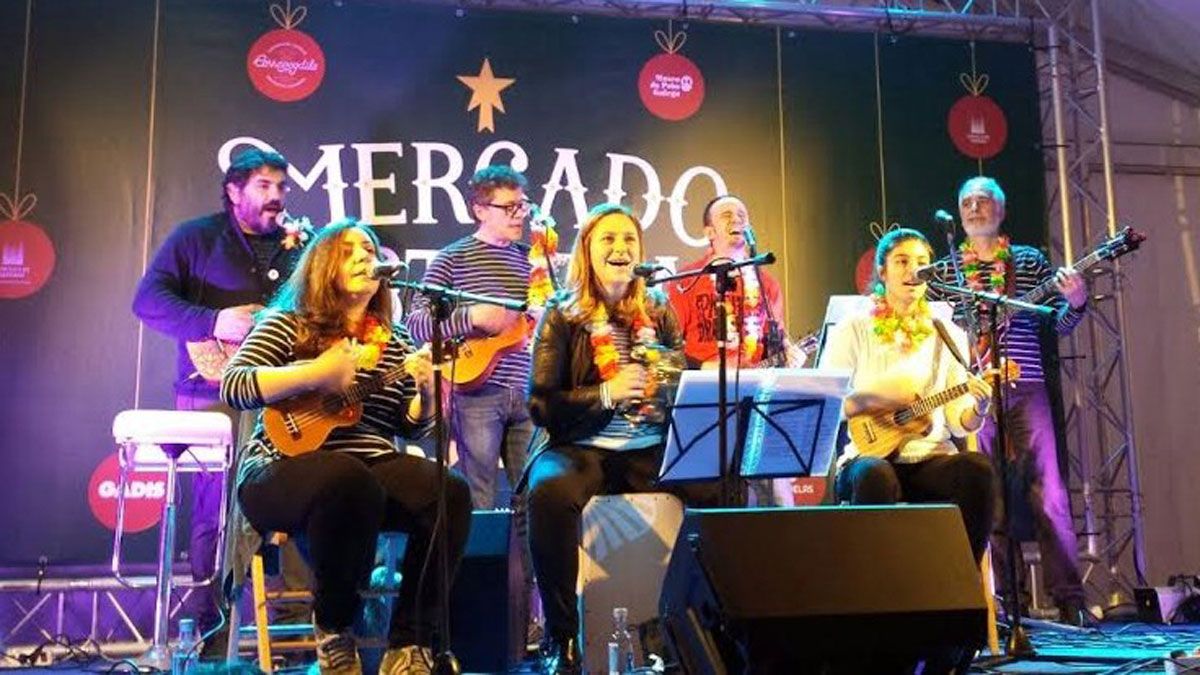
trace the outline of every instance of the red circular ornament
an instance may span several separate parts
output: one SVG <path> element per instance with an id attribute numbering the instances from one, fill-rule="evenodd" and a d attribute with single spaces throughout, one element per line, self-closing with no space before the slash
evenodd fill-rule
<path id="1" fill-rule="evenodd" d="M 661 53 L 648 60 L 640 71 L 638 87 L 640 97 L 647 110 L 659 118 L 671 121 L 680 121 L 692 116 L 702 105 L 705 94 L 705 85 L 703 76 L 694 62 L 678 53 Z"/>
<path id="2" fill-rule="evenodd" d="M 855 282 L 858 292 L 865 295 L 869 292 L 871 283 L 874 276 L 875 248 L 871 248 L 863 253 L 860 257 L 856 265 L 855 272 Z"/>
<path id="3" fill-rule="evenodd" d="M 56 256 L 53 244 L 42 228 L 35 224 L 19 220 L 0 221 L 0 299 L 14 299 L 28 296 L 38 291 L 50 277 L 55 266 Z"/>
<path id="4" fill-rule="evenodd" d="M 125 503 L 124 532 L 139 532 L 151 528 L 160 521 L 163 502 L 165 498 L 166 474 L 158 472 L 131 472 L 125 487 Z M 99 523 L 111 530 L 116 529 L 117 502 L 119 479 L 119 462 L 117 453 L 112 453 L 101 461 L 92 474 L 88 488 L 88 502 L 94 516 Z"/>
<path id="5" fill-rule="evenodd" d="M 990 97 L 979 95 L 968 95 L 959 99 L 951 108 L 948 115 L 947 124 L 949 136 L 958 150 L 965 155 L 974 159 L 987 159 L 993 157 L 1003 149 L 1007 138 L 1007 123 L 1003 111 Z"/>
<path id="6" fill-rule="evenodd" d="M 326 67 L 324 54 L 315 40 L 300 30 L 286 28 L 273 30 L 261 36 L 252 46 L 247 55 L 246 67 L 250 80 L 258 91 L 275 101 L 292 102 L 306 98 L 316 90 L 322 82 Z"/>

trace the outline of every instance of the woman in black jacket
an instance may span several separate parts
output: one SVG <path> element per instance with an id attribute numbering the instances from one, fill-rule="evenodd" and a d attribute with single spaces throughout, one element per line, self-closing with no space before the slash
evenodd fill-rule
<path id="1" fill-rule="evenodd" d="M 549 445 L 532 460 L 527 474 L 531 553 L 544 607 L 549 644 L 547 672 L 567 675 L 580 672 L 580 660 L 575 639 L 579 627 L 576 588 L 582 509 L 593 495 L 653 491 L 664 446 L 665 424 L 648 422 L 632 423 L 619 411 L 649 394 L 646 368 L 631 358 L 631 353 L 658 347 L 681 351 L 682 340 L 678 325 L 664 295 L 649 291 L 644 280 L 633 275 L 634 266 L 644 261 L 642 226 L 627 208 L 607 203 L 592 209 L 575 242 L 568 275 L 568 295 L 544 315 L 535 340 L 529 405 L 534 423 L 546 429 Z"/>

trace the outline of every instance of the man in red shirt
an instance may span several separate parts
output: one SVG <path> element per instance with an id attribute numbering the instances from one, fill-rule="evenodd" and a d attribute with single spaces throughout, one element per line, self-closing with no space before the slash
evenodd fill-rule
<path id="1" fill-rule="evenodd" d="M 736 270 L 734 282 L 727 296 L 728 337 L 727 360 L 729 367 L 757 366 L 764 358 L 774 357 L 775 353 L 768 353 L 768 339 L 773 327 L 780 329 L 783 317 L 782 291 L 778 282 L 764 267 L 746 266 Z M 703 274 L 666 285 L 670 301 L 683 332 L 686 356 L 691 367 L 716 368 L 718 361 L 715 320 L 717 297 L 712 275 Z M 711 246 L 705 257 L 679 268 L 680 272 L 703 268 L 714 259 L 743 260 L 750 256 L 751 247 L 747 240 L 754 235 L 745 203 L 731 195 L 722 195 L 710 201 L 704 211 L 704 232 Z M 781 345 L 772 345 L 772 349 L 787 349 L 786 365 L 801 366 L 804 360 L 804 354 L 783 341 Z"/>

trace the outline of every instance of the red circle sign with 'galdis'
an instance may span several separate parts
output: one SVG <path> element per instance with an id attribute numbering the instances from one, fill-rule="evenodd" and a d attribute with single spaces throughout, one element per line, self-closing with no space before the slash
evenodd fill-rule
<path id="1" fill-rule="evenodd" d="M 639 95 L 645 107 L 655 116 L 670 121 L 680 121 L 692 116 L 702 105 L 705 94 L 705 84 L 703 76 L 694 62 L 678 53 L 660 53 L 646 62 L 639 75 Z"/>
<path id="2" fill-rule="evenodd" d="M 322 82 L 326 67 L 324 54 L 315 40 L 305 33 L 294 29 L 275 29 L 261 36 L 252 46 L 247 55 L 246 67 L 250 80 L 258 91 L 275 101 L 292 102 L 306 98 L 316 90 Z"/>
<path id="3" fill-rule="evenodd" d="M 157 472 L 131 472 L 125 487 L 124 531 L 132 533 L 149 529 L 159 522 L 165 497 L 166 474 Z M 119 462 L 117 453 L 113 453 L 100 462 L 91 477 L 88 487 L 88 503 L 96 520 L 112 531 L 116 529 L 117 501 L 119 481 Z"/>
<path id="4" fill-rule="evenodd" d="M 56 256 L 53 244 L 42 228 L 35 224 L 18 220 L 0 222 L 0 299 L 14 299 L 26 297 L 38 291 L 50 277 L 55 266 Z"/>
<path id="5" fill-rule="evenodd" d="M 948 132 L 956 148 L 965 155 L 974 159 L 988 159 L 999 153 L 1004 147 L 1007 137 L 1007 121 L 1001 108 L 988 96 L 967 95 L 959 99 L 950 109 L 947 121 Z"/>

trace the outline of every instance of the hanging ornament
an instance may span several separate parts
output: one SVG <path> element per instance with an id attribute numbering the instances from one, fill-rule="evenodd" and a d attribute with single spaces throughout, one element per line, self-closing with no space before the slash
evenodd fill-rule
<path id="1" fill-rule="evenodd" d="M 956 148 L 963 154 L 973 159 L 980 160 L 991 158 L 1003 150 L 1007 137 L 1007 121 L 1001 108 L 990 97 L 982 95 L 988 84 L 988 75 L 960 73 L 960 81 L 969 93 L 955 102 L 948 113 L 947 124 L 948 133 Z"/>
<path id="2" fill-rule="evenodd" d="M 53 271 L 56 259 L 53 243 L 43 229 L 34 223 L 22 220 L 33 210 L 37 200 L 33 194 L 26 194 L 23 198 L 16 200 L 10 198 L 5 194 L 0 194 L 0 299 L 14 299 L 26 297 L 35 293 L 47 282 Z"/>
<path id="3" fill-rule="evenodd" d="M 855 284 L 859 294 L 866 295 L 871 291 L 871 286 L 875 276 L 875 265 L 876 245 L 873 245 L 860 256 L 855 269 Z M 899 223 L 893 223 L 889 226 L 885 227 L 876 222 L 872 222 L 867 226 L 876 243 L 889 232 L 900 227 Z"/>
<path id="4" fill-rule="evenodd" d="M 293 9 L 289 0 L 285 7 L 274 3 L 270 7 L 270 13 L 280 28 L 265 33 L 250 47 L 246 62 L 247 72 L 252 83 L 259 92 L 271 99 L 282 102 L 292 102 L 304 99 L 313 93 L 321 83 L 326 70 L 325 57 L 320 47 L 314 39 L 305 33 L 296 29 L 306 15 L 307 9 L 302 6 Z"/>
<path id="5" fill-rule="evenodd" d="M 656 41 L 663 51 L 647 61 L 640 71 L 638 85 L 640 98 L 648 111 L 659 118 L 670 121 L 680 121 L 688 118 L 698 111 L 703 102 L 705 94 L 705 82 L 702 74 L 694 62 L 678 52 L 686 41 L 686 32 L 674 32 L 672 23 L 668 21 L 668 32 L 656 30 L 654 34 Z"/>

